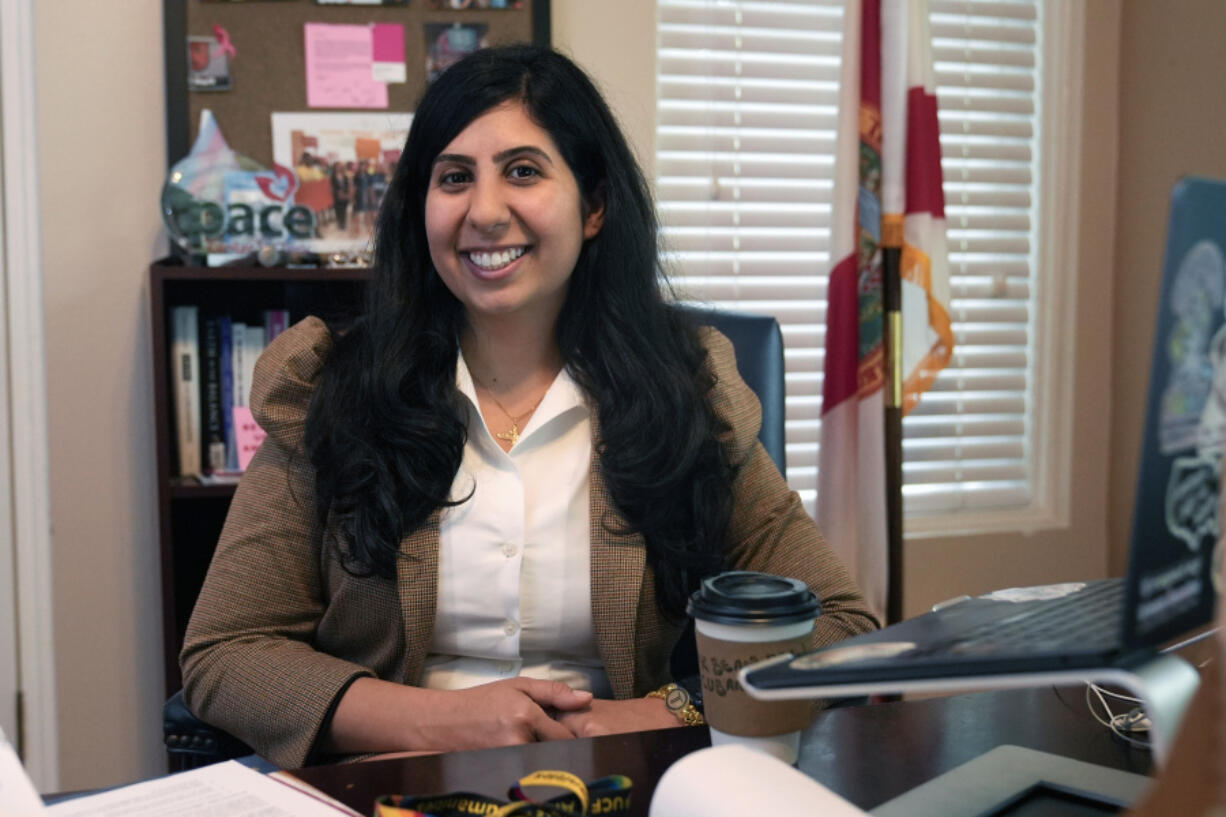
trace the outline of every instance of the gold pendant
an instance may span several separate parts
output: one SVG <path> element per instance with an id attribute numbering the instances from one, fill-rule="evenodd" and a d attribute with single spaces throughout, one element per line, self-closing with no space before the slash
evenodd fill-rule
<path id="1" fill-rule="evenodd" d="M 519 437 L 519 431 L 517 425 L 513 422 L 510 431 L 496 434 L 496 437 L 501 440 L 509 441 L 512 448 L 517 444 Z"/>

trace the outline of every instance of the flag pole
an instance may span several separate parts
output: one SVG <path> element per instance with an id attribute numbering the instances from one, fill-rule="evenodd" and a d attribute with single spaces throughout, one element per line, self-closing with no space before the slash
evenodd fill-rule
<path id="1" fill-rule="evenodd" d="M 888 625 L 903 619 L 903 568 L 902 447 L 903 394 L 901 288 L 900 274 L 903 239 L 903 219 L 901 214 L 884 214 L 882 224 L 882 273 L 883 303 L 885 314 L 886 390 L 884 425 L 887 532 L 887 569 L 888 573 L 886 615 Z"/>

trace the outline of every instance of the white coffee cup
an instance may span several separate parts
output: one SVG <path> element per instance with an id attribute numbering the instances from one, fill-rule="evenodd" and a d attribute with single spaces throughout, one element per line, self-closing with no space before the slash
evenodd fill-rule
<path id="1" fill-rule="evenodd" d="M 808 637 L 821 607 L 815 594 L 798 579 L 735 570 L 707 579 L 691 598 L 687 610 L 694 617 L 705 713 L 714 746 L 736 743 L 763 751 L 789 763 L 796 762 L 801 732 L 812 719 L 813 705 L 809 700 L 767 702 L 751 699 L 738 682 L 737 673 L 741 668 L 785 652 L 802 653 L 810 648 Z"/>

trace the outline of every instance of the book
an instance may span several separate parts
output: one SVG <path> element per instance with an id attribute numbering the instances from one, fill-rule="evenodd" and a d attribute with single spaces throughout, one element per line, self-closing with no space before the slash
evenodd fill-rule
<path id="1" fill-rule="evenodd" d="M 233 411 L 233 419 L 236 431 L 239 464 L 242 469 L 246 469 L 265 438 L 266 434 L 255 421 L 249 407 L 236 407 Z"/>
<path id="2" fill-rule="evenodd" d="M 265 348 L 265 331 L 263 326 L 247 324 L 246 328 L 241 360 L 244 388 L 242 405 L 249 406 L 250 392 L 253 381 L 255 364 Z"/>
<path id="3" fill-rule="evenodd" d="M 226 471 L 225 408 L 222 403 L 221 330 L 221 319 L 217 316 L 207 316 L 200 323 L 200 348 L 201 352 L 200 401 L 202 414 L 201 427 L 201 470 L 205 475 Z"/>
<path id="4" fill-rule="evenodd" d="M 194 476 L 201 473 L 199 363 L 198 310 L 197 306 L 183 305 L 172 308 L 172 328 L 171 351 L 176 440 L 180 476 Z"/>
<path id="5" fill-rule="evenodd" d="M 245 458 L 241 456 L 234 409 L 248 408 L 255 365 L 270 339 L 288 328 L 289 312 L 285 309 L 267 309 L 260 313 L 260 324 L 241 321 L 227 314 L 201 315 L 198 306 L 181 306 L 172 309 L 172 355 L 174 359 L 176 439 L 180 452 L 180 475 L 195 477 L 204 484 L 232 483 L 245 469 L 243 460 L 250 458 L 253 447 L 248 440 Z"/>
<path id="6" fill-rule="evenodd" d="M 233 396 L 234 406 L 247 406 L 249 387 L 247 383 L 243 364 L 247 324 L 232 320 L 231 329 L 232 338 L 231 353 L 234 392 Z"/>
<path id="7" fill-rule="evenodd" d="M 224 432 L 226 448 L 226 471 L 235 472 L 240 470 L 238 463 L 238 452 L 232 411 L 235 406 L 234 383 L 233 339 L 232 320 L 227 314 L 220 317 L 220 330 L 221 397 Z"/>
<path id="8" fill-rule="evenodd" d="M 266 343 L 271 343 L 277 336 L 288 328 L 289 324 L 289 311 L 286 309 L 272 309 L 265 310 L 263 314 L 265 331 L 266 335 L 265 339 Z"/>

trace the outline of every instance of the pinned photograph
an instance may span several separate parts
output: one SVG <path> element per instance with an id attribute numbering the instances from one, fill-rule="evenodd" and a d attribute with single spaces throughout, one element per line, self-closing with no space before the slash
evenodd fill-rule
<path id="1" fill-rule="evenodd" d="M 275 163 L 295 170 L 299 183 L 295 201 L 313 211 L 316 224 L 316 240 L 310 243 L 310 249 L 320 253 L 358 252 L 369 246 L 377 211 L 400 156 L 411 121 L 412 114 L 280 113 L 272 113 L 273 154 Z"/>
<path id="2" fill-rule="evenodd" d="M 429 0 L 430 9 L 438 10 L 496 9 L 509 10 L 523 9 L 524 5 L 522 0 Z"/>
<path id="3" fill-rule="evenodd" d="M 231 79 L 229 57 L 226 51 L 216 38 L 211 36 L 188 36 L 187 41 L 188 75 L 187 82 L 189 91 L 226 91 L 231 89 Z"/>
<path id="4" fill-rule="evenodd" d="M 424 28 L 426 47 L 426 66 L 427 82 L 433 82 L 442 72 L 465 56 L 487 46 L 487 38 L 488 26 L 484 24 L 464 24 L 458 23 L 425 23 Z"/>

